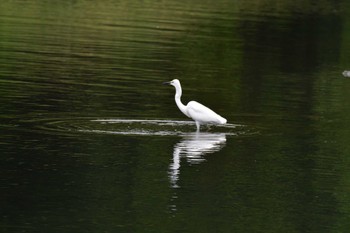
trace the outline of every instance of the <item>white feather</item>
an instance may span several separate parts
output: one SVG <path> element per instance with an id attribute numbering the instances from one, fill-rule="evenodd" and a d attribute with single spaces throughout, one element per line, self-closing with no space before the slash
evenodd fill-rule
<path id="1" fill-rule="evenodd" d="M 175 87 L 176 91 L 175 97 L 175 101 L 180 110 L 187 116 L 195 121 L 197 126 L 197 130 L 201 129 L 200 128 L 200 124 L 226 124 L 227 120 L 216 113 L 207 107 L 195 101 L 190 101 L 187 105 L 183 105 L 181 101 L 182 90 L 180 82 L 178 79 L 175 79 L 171 81 L 166 83 Z"/>

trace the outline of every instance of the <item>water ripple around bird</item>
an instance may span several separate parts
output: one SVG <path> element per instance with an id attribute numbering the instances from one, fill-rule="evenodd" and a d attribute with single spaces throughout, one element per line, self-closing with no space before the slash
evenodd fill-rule
<path id="1" fill-rule="evenodd" d="M 26 128 L 44 133 L 55 134 L 62 134 L 67 135 L 81 133 L 99 134 L 104 135 L 108 134 L 115 135 L 127 135 L 150 136 L 184 136 L 196 132 L 196 127 L 193 121 L 172 120 L 154 119 L 151 120 L 147 119 L 129 119 L 107 118 L 100 119 L 92 118 L 49 118 L 47 119 L 30 121 L 30 120 L 23 121 Z M 245 125 L 237 124 L 227 124 L 223 125 L 205 125 L 201 126 L 201 132 L 212 133 L 223 133 L 228 136 L 249 136 L 259 134 L 261 129 Z"/>

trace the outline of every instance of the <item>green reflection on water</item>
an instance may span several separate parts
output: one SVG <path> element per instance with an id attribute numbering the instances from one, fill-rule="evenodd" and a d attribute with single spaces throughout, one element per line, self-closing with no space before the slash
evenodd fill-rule
<path id="1" fill-rule="evenodd" d="M 346 4 L 341 1 L 321 1 L 315 5 L 310 1 L 282 1 L 276 2 L 266 1 L 100 1 L 49 2 L 45 1 L 2 1 L 0 13 L 0 116 L 2 120 L 0 186 L 1 193 L 0 228 L 5 232 L 224 232 L 344 232 L 349 228 L 349 174 L 348 170 L 349 140 L 349 81 L 341 76 L 349 60 L 349 20 Z M 186 120 L 173 101 L 173 91 L 159 85 L 175 77 L 181 79 L 184 90 L 183 102 L 195 99 L 221 113 L 233 124 L 241 124 L 250 129 L 264 129 L 257 135 L 225 135 L 225 143 L 194 158 L 193 153 L 200 152 L 198 142 L 188 135 L 175 134 L 159 136 L 118 135 L 80 132 L 79 129 L 99 130 L 80 119 L 169 119 Z M 177 170 L 173 170 L 175 151 L 180 148 Z M 171 179 L 171 171 L 176 172 L 175 181 Z M 157 126 L 151 125 L 151 130 L 159 130 Z M 204 145 L 214 143 L 218 136 Z M 204 132 L 216 133 L 215 128 Z"/>

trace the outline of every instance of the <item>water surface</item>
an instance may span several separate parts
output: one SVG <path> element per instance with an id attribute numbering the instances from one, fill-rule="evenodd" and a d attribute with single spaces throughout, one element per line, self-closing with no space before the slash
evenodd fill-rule
<path id="1" fill-rule="evenodd" d="M 350 79 L 342 76 L 342 71 L 350 69 L 350 54 L 349 5 L 344 1 L 323 1 L 315 4 L 311 1 L 205 1 L 68 1 L 5 1 L 0 3 L 0 202 L 0 229 L 4 232 L 285 232 L 347 232 L 349 228 L 350 198 L 349 168 L 350 141 Z M 183 86 L 183 102 L 198 100 L 228 119 L 228 125 L 204 127 L 197 134 L 195 125 L 178 110 L 174 101 L 174 89 L 160 84 L 174 78 L 180 79 Z"/>

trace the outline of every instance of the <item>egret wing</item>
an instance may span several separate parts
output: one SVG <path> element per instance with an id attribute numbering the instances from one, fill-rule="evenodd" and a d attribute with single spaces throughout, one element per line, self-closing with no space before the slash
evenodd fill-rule
<path id="1" fill-rule="evenodd" d="M 188 103 L 187 108 L 187 112 L 190 117 L 196 121 L 198 121 L 202 123 L 220 123 L 219 117 L 220 119 L 221 117 L 213 111 L 207 107 L 195 101 L 192 101 Z"/>

